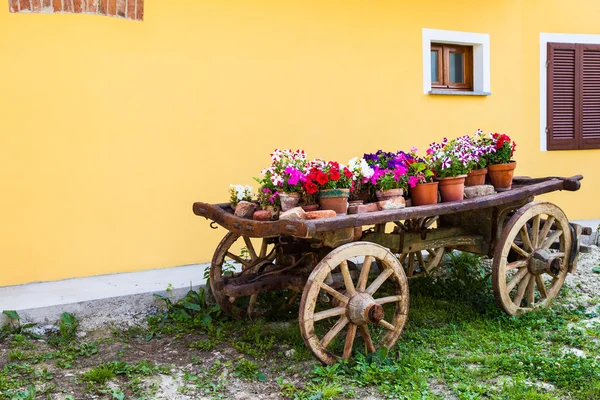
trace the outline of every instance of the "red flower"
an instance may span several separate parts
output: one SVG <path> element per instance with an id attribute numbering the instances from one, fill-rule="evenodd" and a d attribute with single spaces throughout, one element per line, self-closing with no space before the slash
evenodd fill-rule
<path id="1" fill-rule="evenodd" d="M 312 194 L 316 193 L 318 191 L 318 187 L 315 183 L 310 180 L 307 180 L 305 184 L 305 189 L 306 191 L 309 195 Z"/>
<path id="2" fill-rule="evenodd" d="M 338 169 L 334 169 L 332 168 L 329 172 L 329 178 L 334 181 L 338 181 L 340 178 L 340 173 Z"/>
<path id="3" fill-rule="evenodd" d="M 325 185 L 329 180 L 328 175 L 320 171 L 318 171 L 316 175 L 316 179 L 315 179 L 319 185 Z"/>
<path id="4" fill-rule="evenodd" d="M 348 178 L 352 178 L 353 175 L 348 168 L 345 167 L 343 171 L 344 175 Z"/>

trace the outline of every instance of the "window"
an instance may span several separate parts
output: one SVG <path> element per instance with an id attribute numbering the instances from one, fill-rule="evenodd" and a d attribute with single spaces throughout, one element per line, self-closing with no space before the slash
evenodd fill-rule
<path id="1" fill-rule="evenodd" d="M 431 43 L 431 85 L 432 89 L 456 90 L 469 91 L 473 90 L 472 82 L 473 78 L 472 72 L 473 68 L 472 46 L 466 46 L 436 43 Z"/>
<path id="2" fill-rule="evenodd" d="M 436 95 L 466 95 L 485 96 L 490 95 L 490 39 L 489 34 L 457 31 L 439 30 L 422 28 L 423 89 L 425 94 Z"/>
<path id="3" fill-rule="evenodd" d="M 600 44 L 554 43 L 550 41 L 547 45 L 547 99 L 547 115 L 546 128 L 547 150 L 593 149 L 600 148 Z"/>

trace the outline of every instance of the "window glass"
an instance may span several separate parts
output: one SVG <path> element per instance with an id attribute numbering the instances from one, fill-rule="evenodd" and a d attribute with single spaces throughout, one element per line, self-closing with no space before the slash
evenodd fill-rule
<path id="1" fill-rule="evenodd" d="M 449 62 L 450 82 L 453 83 L 464 83 L 464 75 L 463 71 L 464 71 L 463 67 L 464 63 L 464 55 L 461 53 L 450 52 L 450 64 Z"/>
<path id="2" fill-rule="evenodd" d="M 431 51 L 431 81 L 434 82 L 438 82 L 439 71 L 438 70 L 438 51 Z"/>

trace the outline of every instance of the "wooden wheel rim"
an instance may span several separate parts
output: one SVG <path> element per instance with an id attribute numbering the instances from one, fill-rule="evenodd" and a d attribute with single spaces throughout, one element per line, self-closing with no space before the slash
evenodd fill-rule
<path id="1" fill-rule="evenodd" d="M 242 236 L 231 232 L 229 232 L 220 242 L 216 250 L 211 263 L 210 272 L 210 285 L 212 293 L 217 303 L 225 313 L 229 314 L 238 319 L 244 318 L 248 314 L 248 310 L 237 306 L 234 298 L 225 295 L 222 288 L 223 265 L 230 249 L 235 242 Z M 265 250 L 261 248 L 260 253 L 257 254 L 255 249 L 253 248 L 249 255 L 255 264 L 257 259 L 261 258 L 262 254 Z M 257 300 L 257 294 L 250 296 L 250 303 L 255 304 Z M 249 238 L 244 237 L 244 241 L 248 243 Z M 262 257 L 272 259 L 274 255 L 269 254 L 270 257 Z M 266 244 L 265 239 L 263 239 L 263 247 Z"/>
<path id="2" fill-rule="evenodd" d="M 515 213 L 504 229 L 502 235 L 495 248 L 492 273 L 493 289 L 498 304 L 508 315 L 519 315 L 540 308 L 548 307 L 553 298 L 557 296 L 565 280 L 568 268 L 568 263 L 571 247 L 571 233 L 568 220 L 563 211 L 552 203 L 544 202 L 533 202 L 524 206 Z M 543 279 L 548 274 L 534 275 L 529 272 L 527 265 L 515 267 L 528 259 L 522 252 L 530 254 L 537 249 L 550 247 L 557 238 L 560 242 L 559 252 L 562 263 L 562 269 L 556 277 L 552 277 L 552 282 L 547 288 Z M 515 246 L 520 248 L 519 255 L 519 260 L 509 263 L 507 259 L 511 249 L 515 250 Z M 507 272 L 514 267 L 518 270 L 507 283 Z M 514 242 L 519 234 L 523 243 L 521 248 Z M 552 237 L 559 229 L 562 233 L 553 241 L 548 242 Z M 531 302 L 537 288 L 540 300 Z M 542 226 L 541 221 L 541 215 L 547 215 L 548 219 Z M 529 221 L 532 221 L 531 235 L 527 230 Z M 511 298 L 511 291 L 517 287 L 517 293 Z M 552 223 L 556 225 L 558 229 L 550 231 Z M 521 307 L 525 300 L 529 306 Z M 548 226 L 548 220 L 553 220 Z"/>
<path id="3" fill-rule="evenodd" d="M 348 300 L 343 305 L 316 314 L 332 313 L 332 317 L 339 316 L 339 320 L 330 331 L 320 339 L 315 331 L 315 308 L 319 294 L 321 290 L 333 295 L 332 289 L 328 287 L 325 282 L 330 273 L 338 269 L 344 274 L 344 262 L 353 257 L 360 257 L 371 258 L 370 268 L 375 260 L 380 269 L 378 277 L 366 288 L 369 273 L 361 286 L 363 278 L 359 277 L 354 287 L 354 281 L 350 286 L 345 281 L 346 293 L 350 299 L 353 294 L 353 290 L 358 294 L 365 294 L 378 279 L 382 280 L 372 293 L 375 302 L 385 299 L 383 304 L 387 303 L 389 299 L 394 298 L 396 308 L 391 324 L 384 320 L 378 324 L 385 327 L 388 331 L 381 339 L 377 347 L 382 345 L 391 348 L 399 338 L 406 321 L 409 305 L 408 285 L 406 276 L 396 257 L 384 247 L 368 242 L 355 242 L 338 247 L 328 254 L 314 269 L 309 277 L 303 292 L 300 305 L 299 320 L 301 333 L 307 346 L 320 361 L 326 364 L 333 364 L 341 359 L 350 357 L 357 328 L 361 332 L 369 351 L 376 351 L 376 346 L 371 342 L 367 324 L 358 325 L 351 320 L 348 309 Z M 344 352 L 342 356 L 335 354 L 327 349 L 327 343 L 323 345 L 323 340 L 334 330 L 339 329 L 333 337 L 337 335 L 348 324 L 348 333 L 346 337 Z M 392 280 L 395 284 L 397 295 L 380 298 L 376 296 L 376 291 L 386 280 Z M 335 297 L 345 296 L 338 292 Z"/>

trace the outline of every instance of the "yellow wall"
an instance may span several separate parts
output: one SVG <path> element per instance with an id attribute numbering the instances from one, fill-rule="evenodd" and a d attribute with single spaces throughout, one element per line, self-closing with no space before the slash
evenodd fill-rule
<path id="1" fill-rule="evenodd" d="M 146 0 L 144 23 L 97 16 L 10 14 L 7 7 L 0 7 L 0 222 L 1 285 L 171 266 L 208 261 L 224 230 L 211 231 L 207 222 L 191 214 L 193 201 L 225 201 L 229 183 L 249 183 L 269 161 L 268 154 L 274 147 L 306 149 L 310 156 L 344 161 L 367 150 L 425 147 L 431 140 L 471 133 L 477 128 L 509 132 L 518 142 L 518 175 L 571 175 L 588 170 L 581 192 L 549 196 L 574 219 L 599 217 L 593 198 L 599 195 L 600 174 L 592 169 L 600 151 L 539 152 L 539 32 L 599 33 L 600 2 L 593 0 L 411 1 L 256 1 Z M 491 97 L 428 96 L 422 93 L 421 31 L 423 27 L 489 33 L 491 40 Z"/>

